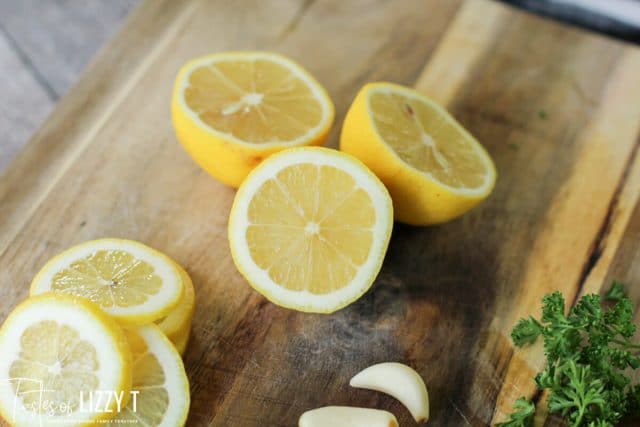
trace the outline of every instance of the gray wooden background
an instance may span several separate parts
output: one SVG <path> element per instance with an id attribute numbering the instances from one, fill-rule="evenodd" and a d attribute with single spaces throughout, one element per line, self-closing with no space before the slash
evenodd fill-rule
<path id="1" fill-rule="evenodd" d="M 18 151 L 28 140 L 34 131 L 40 126 L 59 98 L 67 92 L 83 69 L 104 43 L 116 32 L 120 25 L 139 0 L 0 0 L 0 100 L 0 176 Z"/>

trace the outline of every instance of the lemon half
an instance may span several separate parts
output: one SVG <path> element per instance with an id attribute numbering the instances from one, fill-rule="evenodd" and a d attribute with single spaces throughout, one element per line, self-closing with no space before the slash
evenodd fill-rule
<path id="1" fill-rule="evenodd" d="M 392 202 L 385 187 L 374 174 L 355 158 L 335 150 L 315 147 L 286 150 L 270 157 L 250 174 L 238 191 L 231 211 L 228 230 L 232 256 L 238 269 L 255 289 L 277 304 L 302 311 L 330 313 L 354 301 L 368 290 L 380 270 L 392 230 L 393 216 Z"/>
<path id="2" fill-rule="evenodd" d="M 195 161 L 210 174 L 229 186 L 238 187 L 247 174 L 268 155 L 289 147 L 323 144 L 334 118 L 334 107 L 325 89 L 308 71 L 290 59 L 276 53 L 247 51 L 217 53 L 192 60 L 181 68 L 175 82 L 172 105 L 172 116 L 177 138 Z"/>
<path id="3" fill-rule="evenodd" d="M 482 201 L 491 193 L 496 181 L 496 171 L 492 160 L 482 145 L 468 132 L 443 108 L 425 96 L 412 89 L 391 83 L 372 83 L 364 86 L 356 97 L 345 118 L 340 141 L 340 149 L 359 158 L 385 183 L 393 199 L 395 216 L 400 221 L 415 225 L 427 225 L 448 221 L 464 213 Z"/>

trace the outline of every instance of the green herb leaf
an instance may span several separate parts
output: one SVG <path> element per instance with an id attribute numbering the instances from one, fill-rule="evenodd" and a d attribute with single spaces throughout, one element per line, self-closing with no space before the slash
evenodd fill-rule
<path id="1" fill-rule="evenodd" d="M 514 328 L 511 335 L 516 346 L 521 347 L 532 344 L 535 342 L 542 333 L 543 329 L 541 324 L 537 320 L 530 316 L 528 319 L 521 319 Z"/>
<path id="2" fill-rule="evenodd" d="M 605 296 L 606 300 L 611 301 L 619 301 L 628 296 L 627 295 L 624 286 L 620 281 L 614 280 L 611 287 L 607 292 Z"/>
<path id="3" fill-rule="evenodd" d="M 507 421 L 496 424 L 496 427 L 532 427 L 535 414 L 535 405 L 529 400 L 523 397 L 516 399 L 514 405 L 514 409 Z"/>
<path id="4" fill-rule="evenodd" d="M 637 377 L 633 371 L 640 368 L 640 344 L 632 341 L 637 329 L 633 321 L 633 307 L 619 282 L 615 281 L 606 299 L 618 301 L 612 308 L 605 308 L 600 295 L 585 295 L 565 315 L 565 299 L 561 293 L 555 292 L 543 298 L 542 316 L 540 320 L 530 317 L 519 321 L 511 332 L 515 346 L 521 347 L 532 344 L 541 336 L 548 364 L 535 378 L 538 388 L 549 391 L 548 407 L 550 412 L 561 416 L 570 427 L 597 427 L 614 426 L 621 418 L 633 414 L 640 415 L 640 387 L 631 379 Z M 515 406 L 509 422 L 500 425 L 509 427 L 528 425 L 516 423 L 527 418 L 524 403 Z"/>

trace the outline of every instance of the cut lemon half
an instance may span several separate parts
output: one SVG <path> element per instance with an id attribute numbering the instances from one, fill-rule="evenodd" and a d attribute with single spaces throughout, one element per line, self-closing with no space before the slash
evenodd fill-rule
<path id="1" fill-rule="evenodd" d="M 155 325 L 148 325 L 126 330 L 127 335 L 133 356 L 133 373 L 132 396 L 127 405 L 112 418 L 103 424 L 115 426 L 130 425 L 138 425 L 148 427 L 179 427 L 185 424 L 189 410 L 190 400 L 189 384 L 180 355 L 176 351 L 171 343 Z"/>
<path id="2" fill-rule="evenodd" d="M 35 277 L 31 285 L 30 294 L 34 295 L 50 291 L 60 292 L 84 297 L 96 303 L 105 311 L 120 321 L 131 324 L 142 324 L 152 322 L 166 315 L 178 304 L 183 293 L 182 279 L 172 260 L 154 249 L 134 241 L 119 239 L 100 239 L 82 243 L 67 250 L 48 261 Z"/>
<path id="3" fill-rule="evenodd" d="M 446 111 L 432 100 L 409 88 L 389 83 L 372 83 L 364 86 L 356 97 L 345 118 L 340 141 L 340 149 L 359 158 L 385 183 L 393 199 L 396 219 L 414 225 L 425 225 L 444 222 L 463 214 L 488 196 L 493 189 L 496 179 L 495 167 L 489 155 L 479 142 L 468 132 Z"/>
<path id="4" fill-rule="evenodd" d="M 232 256 L 237 267 L 252 286 L 274 303 L 301 311 L 329 313 L 339 309 L 354 301 L 367 291 L 379 272 L 392 230 L 393 212 L 391 200 L 384 186 L 374 174 L 355 158 L 335 150 L 314 147 L 288 150 L 268 158 L 248 176 L 236 195 L 229 219 L 229 238 Z"/>
<path id="5" fill-rule="evenodd" d="M 131 353 L 124 334 L 116 322 L 100 310 L 98 306 L 84 299 L 60 294 L 49 293 L 27 299 L 10 314 L 0 329 L 0 410 L 6 420 L 15 426 L 87 425 L 104 417 L 117 410 L 116 395 L 126 404 L 130 396 L 132 370 L 131 363 Z M 99 406 L 95 405 L 99 394 L 102 400 Z M 111 400 L 107 403 L 105 394 L 111 394 Z"/>
<path id="6" fill-rule="evenodd" d="M 175 308 L 164 317 L 155 321 L 155 324 L 170 338 L 178 333 L 186 327 L 190 325 L 195 307 L 195 293 L 192 281 L 187 272 L 178 264 L 174 262 L 174 266 L 179 273 L 184 289 L 182 297 Z"/>
<path id="7" fill-rule="evenodd" d="M 227 185 L 238 187 L 247 174 L 268 155 L 289 147 L 323 144 L 334 118 L 334 107 L 326 91 L 308 72 L 295 62 L 278 54 L 266 52 L 225 52 L 197 58 L 184 65 L 179 72 L 175 83 L 172 104 L 172 116 L 177 137 L 190 155 L 203 169 Z"/>

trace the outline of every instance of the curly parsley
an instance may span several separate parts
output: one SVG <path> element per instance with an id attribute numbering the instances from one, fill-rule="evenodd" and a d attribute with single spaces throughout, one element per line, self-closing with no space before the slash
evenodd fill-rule
<path id="1" fill-rule="evenodd" d="M 514 405 L 514 409 L 510 416 L 509 420 L 499 424 L 497 426 L 506 427 L 532 427 L 535 413 L 535 404 L 523 397 L 517 399 Z"/>
<path id="2" fill-rule="evenodd" d="M 565 316 L 565 299 L 559 291 L 543 297 L 543 308 L 540 320 L 530 317 L 519 321 L 511 333 L 515 346 L 521 347 L 532 344 L 542 337 L 547 360 L 546 368 L 534 379 L 539 389 L 549 391 L 548 409 L 550 413 L 559 415 L 572 427 L 612 427 L 626 416 L 640 414 L 640 387 L 631 381 L 632 372 L 640 367 L 640 345 L 632 340 L 637 328 L 633 322 L 633 307 L 620 282 L 615 282 L 605 299 L 618 302 L 611 308 L 604 307 L 600 295 L 585 295 Z M 501 427 L 528 427 L 532 425 L 535 408 L 534 404 L 524 398 L 519 398 L 509 420 L 497 425 Z"/>

